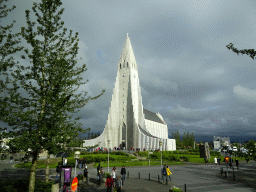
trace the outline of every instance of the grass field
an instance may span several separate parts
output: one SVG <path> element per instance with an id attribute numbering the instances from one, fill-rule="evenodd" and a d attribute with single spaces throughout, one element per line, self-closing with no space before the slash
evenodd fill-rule
<path id="1" fill-rule="evenodd" d="M 136 157 L 133 157 L 121 155 L 116 155 L 110 154 L 111 159 L 109 163 L 110 167 L 116 166 L 120 167 L 124 165 L 127 166 L 148 166 L 148 161 L 145 161 L 131 162 L 131 158 L 136 159 Z M 200 158 L 199 155 L 179 154 L 170 154 L 170 155 L 175 156 L 179 161 L 180 157 L 187 157 L 189 162 L 198 163 L 204 163 L 204 158 Z M 94 158 L 98 157 L 102 157 L 107 158 L 109 154 L 88 154 L 84 155 L 80 155 L 80 158 L 87 158 L 94 157 Z M 57 159 L 52 159 L 51 158 L 49 167 L 52 168 L 56 168 L 57 165 L 58 167 L 58 162 L 61 162 L 61 158 Z M 16 164 L 15 167 L 20 168 L 30 168 L 31 166 L 31 162 L 27 162 L 29 163 L 24 163 Z M 184 164 L 183 162 L 175 161 L 170 161 L 167 159 L 163 159 L 163 161 L 165 161 L 170 165 Z M 159 158 L 157 159 L 149 159 L 151 160 L 150 165 L 160 165 L 161 159 Z M 46 160 L 40 160 L 42 161 L 38 161 L 38 165 L 37 168 L 46 168 Z M 105 160 L 101 162 L 101 166 L 106 167 L 108 166 L 106 159 Z M 214 163 L 214 157 L 216 156 L 211 156 L 209 163 Z M 68 157 L 68 162 L 74 162 L 74 158 L 72 157 Z M 95 162 L 95 163 L 94 167 L 98 166 L 99 162 Z M 222 163 L 224 158 L 224 157 L 220 156 L 221 160 Z M 242 160 L 240 157 L 236 158 L 240 161 Z M 235 159 L 235 157 L 232 158 Z M 128 161 L 130 162 L 126 162 L 127 161 Z"/>
<path id="2" fill-rule="evenodd" d="M 117 162 L 111 162 L 109 163 L 109 167 L 114 167 L 114 166 L 118 167 L 122 167 L 124 165 L 125 167 L 134 166 L 148 166 L 149 164 L 149 162 L 147 161 L 141 161 L 137 162 L 123 162 L 125 163 Z M 186 163 L 180 162 L 168 162 L 164 161 L 162 164 L 175 165 L 185 164 Z M 150 166 L 159 165 L 161 165 L 161 163 L 162 162 L 156 161 L 152 161 L 154 162 L 150 162 Z M 100 164 L 103 168 L 108 167 L 108 163 L 106 162 L 101 162 Z M 97 167 L 98 165 L 98 163 L 95 163 L 94 167 Z"/>

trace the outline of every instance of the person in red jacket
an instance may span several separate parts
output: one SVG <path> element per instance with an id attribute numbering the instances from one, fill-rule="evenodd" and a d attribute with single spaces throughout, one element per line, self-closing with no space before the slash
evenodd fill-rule
<path id="1" fill-rule="evenodd" d="M 105 185 L 107 188 L 107 192 L 111 192 L 112 190 L 112 188 L 114 181 L 112 177 L 113 176 L 108 176 L 107 180 L 106 181 Z"/>

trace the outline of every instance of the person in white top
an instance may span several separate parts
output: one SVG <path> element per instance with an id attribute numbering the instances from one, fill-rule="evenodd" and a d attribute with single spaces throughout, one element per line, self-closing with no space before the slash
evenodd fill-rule
<path id="1" fill-rule="evenodd" d="M 214 162 L 217 167 L 217 158 L 215 156 L 214 161 Z"/>
<path id="2" fill-rule="evenodd" d="M 116 181 L 116 174 L 115 169 L 112 169 L 112 177 L 114 181 L 114 185 Z"/>

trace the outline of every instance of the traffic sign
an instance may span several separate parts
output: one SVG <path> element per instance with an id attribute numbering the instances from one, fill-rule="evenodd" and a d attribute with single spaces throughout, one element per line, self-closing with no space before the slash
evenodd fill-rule
<path id="1" fill-rule="evenodd" d="M 77 189 L 78 183 L 78 179 L 79 178 L 75 177 L 72 182 L 71 190 L 74 191 L 78 190 Z"/>

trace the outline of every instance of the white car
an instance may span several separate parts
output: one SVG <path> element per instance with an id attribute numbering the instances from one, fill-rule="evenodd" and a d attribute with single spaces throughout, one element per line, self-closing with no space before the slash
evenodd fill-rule
<path id="1" fill-rule="evenodd" d="M 237 147 L 233 147 L 233 151 L 238 151 Z"/>

